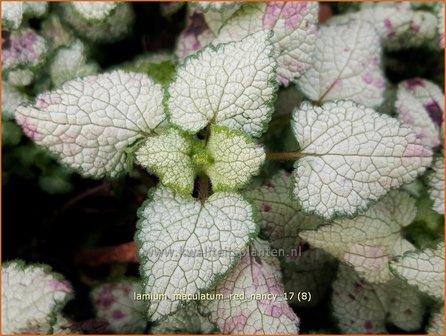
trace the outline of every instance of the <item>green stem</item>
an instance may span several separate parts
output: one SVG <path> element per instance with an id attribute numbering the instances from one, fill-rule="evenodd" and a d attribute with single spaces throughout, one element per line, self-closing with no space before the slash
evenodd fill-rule
<path id="1" fill-rule="evenodd" d="M 290 152 L 272 152 L 266 153 L 266 159 L 269 160 L 290 160 L 294 161 L 304 156 L 304 154 L 300 152 L 294 151 Z"/>

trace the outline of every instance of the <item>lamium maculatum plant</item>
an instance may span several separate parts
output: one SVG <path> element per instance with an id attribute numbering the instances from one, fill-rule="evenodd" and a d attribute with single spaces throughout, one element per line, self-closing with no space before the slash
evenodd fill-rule
<path id="1" fill-rule="evenodd" d="M 396 3 L 326 4 L 299 2 L 224 2 L 164 3 L 157 7 L 164 23 L 184 19 L 174 47 L 167 51 L 147 52 L 125 62 L 108 62 L 97 56 L 105 45 L 135 43 L 143 13 L 127 2 L 82 2 L 60 3 L 2 2 L 3 40 L 2 77 L 3 140 L 8 146 L 24 147 L 21 132 L 49 157 L 55 175 L 47 175 L 43 189 L 54 193 L 69 189 L 75 175 L 112 184 L 129 174 L 148 194 L 140 201 L 134 239 L 130 263 L 139 262 L 139 275 L 117 270 L 105 280 L 88 282 L 91 320 L 80 319 L 64 304 L 72 298 L 76 287 L 46 265 L 7 260 L 2 269 L 2 333 L 164 333 L 207 334 L 386 333 L 390 332 L 443 333 L 444 275 L 444 125 L 443 76 L 400 56 L 414 50 L 430 55 L 442 66 L 444 61 L 444 3 Z M 315 324 L 307 311 L 328 306 L 327 321 Z"/>

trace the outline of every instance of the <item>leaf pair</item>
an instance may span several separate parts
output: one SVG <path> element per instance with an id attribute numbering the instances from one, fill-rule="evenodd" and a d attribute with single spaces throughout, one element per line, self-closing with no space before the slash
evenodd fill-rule
<path id="1" fill-rule="evenodd" d="M 186 194 L 191 194 L 195 175 L 202 172 L 209 175 L 215 191 L 237 189 L 247 182 L 251 176 L 257 172 L 264 159 L 263 149 L 257 146 L 249 137 L 260 137 L 270 118 L 275 88 L 274 76 L 275 62 L 271 59 L 272 49 L 267 33 L 260 32 L 245 39 L 238 43 L 221 44 L 216 47 L 211 46 L 196 55 L 188 58 L 178 70 L 173 81 L 167 89 L 166 106 L 170 123 L 186 133 L 196 134 L 207 126 L 211 125 L 205 140 L 201 141 L 177 130 L 171 130 L 157 137 L 149 138 L 137 153 L 137 161 L 157 174 L 164 184 Z"/>
<path id="2" fill-rule="evenodd" d="M 154 190 L 153 198 L 142 210 L 136 238 L 140 245 L 141 271 L 145 278 L 145 291 L 152 293 L 165 293 L 169 298 L 159 301 L 152 301 L 149 306 L 149 318 L 156 321 L 176 312 L 180 314 L 182 310 L 181 306 L 188 303 L 187 295 L 209 291 L 217 284 L 224 286 L 231 277 L 248 276 L 245 271 L 247 255 L 237 264 L 242 253 L 246 251 L 251 240 L 257 233 L 252 207 L 241 195 L 222 191 L 240 187 L 257 171 L 264 158 L 263 150 L 255 145 L 249 137 L 260 137 L 270 117 L 275 88 L 275 61 L 271 58 L 272 47 L 268 40 L 268 34 L 262 31 L 246 38 L 240 42 L 212 46 L 187 59 L 179 69 L 173 82 L 167 89 L 169 95 L 166 100 L 170 123 L 176 127 L 157 137 L 149 138 L 137 153 L 137 161 L 160 173 L 163 184 L 173 187 L 177 190 L 190 194 L 194 177 L 198 171 L 205 172 L 211 179 L 215 193 L 205 202 L 191 201 L 164 187 Z M 219 306 L 208 306 L 208 301 L 201 304 L 221 329 L 229 332 L 263 330 L 297 332 L 297 318 L 282 298 L 282 303 L 260 303 L 250 300 L 230 303 L 231 309 L 241 309 L 240 314 L 252 316 L 251 320 L 245 319 L 226 326 L 226 317 Z M 187 134 L 195 134 L 210 124 L 208 138 L 201 141 Z M 266 325 L 259 315 L 272 318 L 273 326 Z M 247 282 L 241 290 L 249 292 L 250 286 Z M 186 298 L 176 298 L 174 294 L 185 294 Z M 225 301 L 218 299 L 214 302 L 219 305 Z M 216 287 L 217 294 L 222 288 Z"/>
<path id="3" fill-rule="evenodd" d="M 173 128 L 160 136 L 148 138 L 143 146 L 136 152 L 136 160 L 140 165 L 149 169 L 159 176 L 163 184 L 185 195 L 190 195 L 193 191 L 195 175 L 201 172 L 206 174 L 210 177 L 214 191 L 235 190 L 246 183 L 252 175 L 256 174 L 264 160 L 265 155 L 263 149 L 241 133 L 215 125 L 210 128 L 210 135 L 206 144 L 199 140 L 186 135 Z"/>

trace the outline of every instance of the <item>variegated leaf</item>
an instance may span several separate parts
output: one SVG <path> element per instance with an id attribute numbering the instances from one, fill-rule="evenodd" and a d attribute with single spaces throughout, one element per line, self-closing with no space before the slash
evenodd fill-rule
<path id="1" fill-rule="evenodd" d="M 219 126 L 212 126 L 211 133 L 207 145 L 207 151 L 210 155 L 211 161 L 209 165 L 205 170 L 211 180 L 214 191 L 237 190 L 246 184 L 253 175 L 257 175 L 262 164 L 265 158 L 265 154 L 263 148 L 252 141 L 241 133 Z"/>
<path id="2" fill-rule="evenodd" d="M 57 315 L 62 309 L 65 303 L 73 297 L 73 291 L 71 285 L 59 274 L 51 272 L 51 268 L 46 265 L 26 265 L 21 261 L 13 261 L 3 264 L 2 272 L 2 334 L 48 334 L 55 321 Z"/>
<path id="3" fill-rule="evenodd" d="M 444 104 L 444 94 L 442 89 L 432 82 L 418 78 L 414 78 L 403 82 L 398 85 L 397 98 L 395 105 L 396 112 L 398 113 L 400 120 L 412 127 L 424 144 L 430 147 L 434 147 L 439 146 L 442 142 L 440 131 L 443 124 Z"/>
<path id="4" fill-rule="evenodd" d="M 401 230 L 412 222 L 416 215 L 415 201 L 407 193 L 394 191 L 390 193 L 376 204 L 371 206 L 366 212 L 351 219 L 336 220 L 332 223 L 313 230 L 302 231 L 299 235 L 313 246 L 323 249 L 339 259 L 353 266 L 359 276 L 371 283 L 383 283 L 393 278 L 388 266 L 389 261 L 394 257 L 414 248 L 410 243 L 403 238 Z"/>
<path id="5" fill-rule="evenodd" d="M 341 263 L 338 269 L 337 279 L 333 283 L 333 289 L 332 304 L 334 316 L 342 333 L 349 334 L 383 334 L 388 332 L 386 328 L 389 325 L 393 325 L 407 332 L 419 330 L 423 321 L 424 307 L 421 297 L 418 292 L 397 278 L 382 284 L 371 284 L 359 278 L 353 269 Z"/>
<path id="6" fill-rule="evenodd" d="M 175 53 L 180 60 L 195 53 L 209 44 L 215 39 L 215 34 L 210 28 L 208 24 L 204 13 L 196 10 L 189 10 L 186 23 L 186 26 L 178 38 Z M 217 15 L 220 12 L 208 12 Z"/>
<path id="7" fill-rule="evenodd" d="M 73 3 L 66 3 L 62 5 L 62 19 L 69 24 L 78 35 L 88 40 L 98 43 L 109 43 L 114 42 L 123 38 L 130 32 L 134 19 L 134 13 L 130 3 L 124 2 L 118 2 L 114 10 L 108 11 L 101 10 L 101 5 L 98 6 L 95 2 L 88 2 L 87 4 L 82 6 L 91 7 L 99 6 L 99 10 L 90 12 L 93 17 L 101 17 L 101 20 L 90 20 L 81 15 L 73 5 Z M 103 1 L 109 10 L 113 3 Z M 89 17 L 90 17 L 90 14 L 85 14 Z"/>
<path id="8" fill-rule="evenodd" d="M 144 291 L 153 295 L 167 295 L 161 299 L 151 301 L 148 310 L 148 316 L 150 320 L 157 321 L 174 313 L 184 304 L 192 300 L 188 296 L 211 288 L 217 280 L 227 273 L 243 252 L 247 249 L 247 245 L 257 230 L 253 217 L 253 211 L 249 203 L 244 200 L 239 194 L 223 192 L 215 193 L 202 203 L 196 200 L 187 199 L 164 187 L 160 187 L 152 192 L 151 199 L 141 208 L 136 239 L 139 246 L 138 252 L 141 262 L 141 272 L 144 279 Z"/>
<path id="9" fill-rule="evenodd" d="M 95 2 L 87 1 L 76 1 L 71 3 L 71 4 L 77 12 L 79 16 L 80 15 L 85 19 L 89 21 L 99 21 L 103 20 L 109 16 L 112 11 L 116 9 L 118 2 L 106 1 L 108 2 L 100 1 Z"/>
<path id="10" fill-rule="evenodd" d="M 166 133 L 153 137 L 149 137 L 136 153 L 136 159 L 139 164 L 159 176 L 163 184 L 185 195 L 192 194 L 194 184 L 195 170 L 191 159 L 192 149 L 192 139 L 188 136 L 175 129 L 169 129 Z"/>
<path id="11" fill-rule="evenodd" d="M 114 178 L 126 169 L 126 149 L 138 140 L 156 132 L 165 119 L 162 103 L 163 92 L 162 87 L 143 74 L 115 71 L 115 72 L 68 81 L 59 89 L 39 95 L 33 106 L 20 106 L 16 112 L 16 120 L 22 127 L 25 133 L 38 144 L 46 147 L 51 151 L 59 155 L 62 161 L 87 176 L 100 177 L 108 175 Z"/>
<path id="12" fill-rule="evenodd" d="M 292 303 L 300 306 L 317 305 L 323 297 L 331 282 L 334 271 L 334 258 L 324 251 L 310 246 L 297 235 L 303 230 L 315 229 L 322 224 L 322 220 L 316 216 L 304 214 L 299 206 L 291 196 L 292 181 L 291 174 L 285 171 L 280 171 L 264 185 L 248 191 L 245 193 L 253 202 L 258 211 L 258 220 L 264 235 L 278 254 L 282 265 L 284 286 L 287 292 L 310 292 L 312 296 L 310 301 L 300 301 L 296 295 L 289 299 Z"/>
<path id="13" fill-rule="evenodd" d="M 299 319 L 289 306 L 284 296 L 284 288 L 281 280 L 279 259 L 268 255 L 269 244 L 265 241 L 257 240 L 249 253 L 244 255 L 237 265 L 231 272 L 215 289 L 215 294 L 221 294 L 222 298 L 202 302 L 204 308 L 210 315 L 210 319 L 216 322 L 222 333 L 241 334 L 294 334 L 299 332 Z"/>
<path id="14" fill-rule="evenodd" d="M 145 312 L 147 308 L 147 302 L 142 300 L 134 300 L 135 294 L 141 294 L 142 290 L 142 283 L 139 279 L 121 279 L 115 282 L 105 283 L 98 286 L 93 289 L 90 295 L 98 318 L 105 320 L 108 324 L 108 330 L 117 334 L 143 334 L 147 325 L 147 321 Z"/>
<path id="15" fill-rule="evenodd" d="M 444 157 L 440 157 L 435 160 L 433 166 L 433 172 L 430 173 L 428 177 L 428 181 L 430 197 L 433 202 L 433 209 L 440 214 L 444 214 L 444 202 L 445 204 L 444 195 L 445 182 L 444 173 Z"/>
<path id="16" fill-rule="evenodd" d="M 215 332 L 216 326 L 210 322 L 208 318 L 204 316 L 199 312 L 197 303 L 193 301 L 181 308 L 176 312 L 152 327 L 151 332 L 154 334 L 176 334 L 180 333 L 185 334 L 210 334 Z"/>
<path id="17" fill-rule="evenodd" d="M 57 87 L 69 80 L 94 74 L 98 72 L 99 66 L 94 62 L 87 62 L 87 57 L 84 44 L 78 39 L 73 45 L 67 48 L 62 48 L 58 50 L 50 66 L 50 74 L 53 84 Z"/>
<path id="18" fill-rule="evenodd" d="M 33 72 L 43 65 L 48 51 L 47 41 L 35 31 L 29 28 L 25 28 L 20 30 L 12 32 L 5 39 L 5 46 L 2 53 L 2 63 L 3 79 L 6 79 L 13 85 L 19 86 L 20 84 L 27 85 L 31 82 L 34 76 Z"/>
<path id="19" fill-rule="evenodd" d="M 190 4 L 192 8 L 194 8 L 198 9 L 202 11 L 222 11 L 227 9 L 234 8 L 236 9 L 242 6 L 243 2 L 220 1 L 219 1 L 204 1 L 200 2 L 191 2 Z"/>
<path id="20" fill-rule="evenodd" d="M 339 99 L 348 99 L 372 107 L 378 107 L 383 101 L 383 96 L 385 85 L 385 81 L 381 66 L 381 48 L 380 39 L 373 25 L 367 22 L 359 20 L 353 20 L 343 24 L 322 26 L 319 31 L 319 36 L 316 42 L 316 48 L 311 68 L 307 71 L 297 80 L 298 88 L 311 100 L 322 102 Z"/>
<path id="21" fill-rule="evenodd" d="M 273 49 L 266 32 L 260 32 L 249 36 L 241 41 L 225 44 L 221 44 L 216 47 L 208 46 L 195 56 L 187 58 L 185 63 L 179 67 L 175 78 L 168 89 L 169 96 L 166 103 L 168 109 L 170 121 L 175 125 L 188 132 L 195 133 L 202 129 L 209 123 L 224 126 L 257 137 L 261 135 L 270 119 L 275 88 L 275 62 L 272 57 Z"/>
<path id="22" fill-rule="evenodd" d="M 334 16 L 330 23 L 344 23 L 353 20 L 358 20 L 371 23 L 379 35 L 384 46 L 388 50 L 397 50 L 418 47 L 431 44 L 434 40 L 436 34 L 437 20 L 434 14 L 424 10 L 412 10 L 410 2 L 400 2 L 396 3 L 390 2 L 377 2 L 375 3 L 363 3 L 360 11 L 339 16 Z"/>
<path id="23" fill-rule="evenodd" d="M 2 114 L 3 118 L 10 119 L 14 118 L 15 111 L 17 107 L 21 104 L 28 102 L 29 98 L 26 94 L 23 93 L 13 86 L 8 83 L 9 82 L 2 81 Z"/>
<path id="24" fill-rule="evenodd" d="M 412 251 L 405 254 L 401 257 L 391 263 L 391 269 L 410 284 L 416 286 L 420 291 L 424 292 L 437 299 L 444 300 L 444 258 L 445 252 L 444 247 L 444 243 L 439 243 L 435 249 L 427 248 L 421 251 L 417 252 Z"/>
<path id="25" fill-rule="evenodd" d="M 404 183 L 410 183 L 432 163 L 432 151 L 424 147 L 413 131 L 396 120 L 386 115 L 380 115 L 372 109 L 349 101 L 338 101 L 324 104 L 320 107 L 304 103 L 294 111 L 292 127 L 296 138 L 300 146 L 300 159 L 295 163 L 295 176 L 294 193 L 305 211 L 314 212 L 328 219 L 338 215 L 352 215 L 367 208 L 370 201 L 375 201 L 392 189 L 399 187 Z"/>
<path id="26" fill-rule="evenodd" d="M 286 86 L 293 80 L 303 74 L 311 65 L 315 47 L 319 6 L 317 2 L 268 2 L 266 3 L 256 3 L 246 4 L 232 16 L 220 30 L 215 43 L 218 43 L 239 40 L 253 33 L 264 30 L 269 30 L 273 31 L 273 35 L 270 40 L 273 44 L 278 65 L 277 74 L 279 81 Z"/>

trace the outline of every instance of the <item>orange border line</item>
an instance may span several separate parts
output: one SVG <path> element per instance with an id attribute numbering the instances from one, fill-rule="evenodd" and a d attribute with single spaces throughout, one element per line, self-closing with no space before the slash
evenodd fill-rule
<path id="1" fill-rule="evenodd" d="M 180 1 L 172 0 L 164 0 L 160 1 L 150 0 L 132 0 L 128 1 L 118 1 L 121 2 L 194 2 L 191 0 Z M 376 2 L 424 2 L 428 3 L 437 2 L 445 2 L 442 0 L 432 0 L 434 1 L 422 0 L 415 1 L 409 0 L 410 1 L 398 0 L 394 1 L 390 0 L 380 0 Z M 363 1 L 345 0 L 341 1 L 331 0 L 317 2 L 374 2 L 367 0 Z M 266 1 L 248 0 L 235 0 L 231 2 L 264 2 Z M 335 336 L 344 335 L 346 334 L 313 334 L 317 336 Z M 0 246 L 2 241 L 2 219 L 0 219 Z M 58 1 L 54 0 L 50 0 L 47 2 L 74 2 L 69 0 L 62 0 Z M 2 6 L 1 2 L 12 2 L 9 0 L 0 0 L 0 11 Z M 2 85 L 0 82 L 0 101 L 2 98 Z M 1 202 L 0 207 L 0 216 L 2 213 L 3 207 L 3 203 Z M 2 274 L 0 274 L 0 292 L 2 285 Z M 446 130 L 446 121 L 443 117 L 443 125 Z M 446 303 L 444 306 L 445 310 L 444 319 L 446 322 Z M 0 201 L 2 200 L 3 192 L 2 194 L 3 188 L 0 192 Z M 444 75 L 446 79 L 446 61 L 444 62 L 445 68 Z M 0 247 L 0 260 L 3 261 L 2 257 L 2 252 Z M 2 164 L 2 153 L 0 153 L 0 164 Z M 446 224 L 443 231 L 446 238 Z M 130 336 L 135 334 L 119 334 L 121 335 Z M 0 318 L 0 336 L 1 334 L 1 324 L 2 322 Z M 389 334 L 372 334 L 375 335 L 380 335 L 384 336 Z M 215 2 L 225 1 L 223 0 L 212 0 Z M 2 59 L 2 52 L 0 52 L 0 62 Z M 0 173 L 0 183 L 2 180 L 2 173 Z M 301 0 L 301 2 L 311 2 L 307 0 Z M 0 128 L 2 125 L 2 119 L 0 119 Z M 194 0 L 199 2 L 206 1 L 204 0 Z M 117 335 L 115 334 L 100 334 L 103 335 Z M 355 334 L 357 335 L 366 336 L 366 334 Z M 163 334 L 166 335 L 170 335 L 174 336 L 176 334 Z M 36 2 L 39 0 L 31 0 L 31 2 Z M 94 2 L 101 0 L 88 0 Z M 211 334 L 214 335 L 225 335 L 223 334 Z M 2 140 L 0 137 L 0 144 L 2 144 Z M 197 334 L 186 334 L 189 335 L 199 335 Z M 2 267 L 1 262 L 0 264 L 0 270 Z M 446 14 L 446 5 L 445 7 L 445 16 Z M 0 25 L 2 24 L 0 16 Z M 2 32 L 0 32 L 0 37 L 2 36 Z M 445 261 L 445 270 L 446 268 L 446 259 Z M 0 305 L 2 300 L 0 296 Z M 104 0 L 108 2 L 112 0 Z M 2 47 L 0 47 L 0 51 L 2 51 Z M 445 106 L 446 104 L 446 96 L 445 98 Z M 446 175 L 446 167 L 444 171 Z M 0 309 L 0 317 L 2 313 Z M 446 293 L 446 287 L 445 289 L 445 295 Z M 288 2 L 289 0 L 284 0 Z M 2 73 L 1 68 L 0 73 Z"/>

